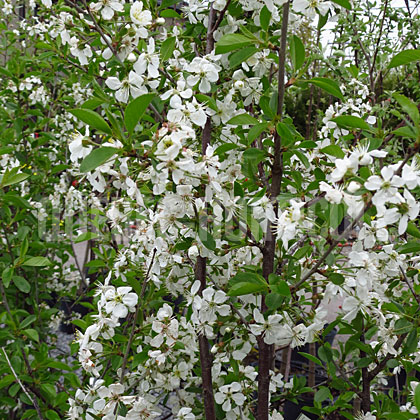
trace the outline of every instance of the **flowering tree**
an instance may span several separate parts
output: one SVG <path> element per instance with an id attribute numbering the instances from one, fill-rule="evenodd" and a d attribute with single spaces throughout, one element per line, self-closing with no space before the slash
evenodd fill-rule
<path id="1" fill-rule="evenodd" d="M 420 25 L 417 9 L 407 0 L 405 9 L 394 9 L 387 0 L 373 4 L 365 1 L 204 0 L 148 2 L 46 0 L 21 6 L 4 1 L 2 108 L 2 222 L 2 318 L 1 394 L 2 413 L 10 418 L 69 419 L 158 419 L 162 403 L 169 405 L 176 419 L 281 419 L 287 415 L 287 403 L 306 401 L 305 413 L 316 418 L 418 418 L 420 394 L 416 372 L 420 352 L 418 334 L 420 291 L 418 281 L 420 160 L 419 68 L 420 52 L 415 35 Z M 52 321 L 64 316 L 55 302 L 71 300 L 84 305 L 87 314 L 71 321 L 78 329 L 71 350 L 77 361 L 53 359 Z M 325 51 L 321 43 L 327 22 L 336 22 L 335 38 Z M 68 262 L 77 242 L 87 244 L 85 261 Z M 291 356 L 299 351 L 306 374 L 292 369 Z M 390 375 L 400 373 L 395 392 L 384 392 Z M 334 346 L 326 338 L 334 329 L 347 337 Z M 343 300 L 338 314 L 328 314 L 331 301 Z M 80 365 L 84 373 L 73 373 Z"/>

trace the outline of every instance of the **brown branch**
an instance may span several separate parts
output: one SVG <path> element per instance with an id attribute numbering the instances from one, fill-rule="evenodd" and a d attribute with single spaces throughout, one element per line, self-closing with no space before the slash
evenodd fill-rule
<path id="1" fill-rule="evenodd" d="M 270 393 L 269 389 L 270 379 L 270 370 L 274 353 L 274 347 L 265 343 L 263 338 L 259 336 L 258 341 L 259 352 L 258 369 L 258 383 L 257 420 L 268 420 L 269 416 L 269 407 Z M 277 113 L 278 119 L 280 122 L 282 118 L 285 87 L 285 63 L 287 40 L 287 35 L 290 4 L 288 0 L 283 6 L 280 48 L 278 52 L 279 59 L 278 74 L 278 104 Z M 277 197 L 280 192 L 283 173 L 283 154 L 281 144 L 281 138 L 276 130 L 274 138 L 274 157 L 272 169 L 272 183 L 269 192 L 270 199 L 273 203 L 276 216 L 278 212 L 278 206 Z M 263 255 L 262 273 L 264 278 L 268 280 L 269 275 L 273 273 L 274 267 L 276 240 L 276 232 L 273 231 L 271 222 L 268 222 L 264 247 L 262 251 Z M 265 313 L 267 309 L 265 302 L 264 296 L 262 296 L 261 309 L 261 313 Z"/>
<path id="2" fill-rule="evenodd" d="M 92 22 L 95 28 L 99 33 L 106 44 L 110 49 L 113 54 L 118 61 L 122 64 L 122 62 L 117 53 L 115 49 L 109 41 L 107 37 L 102 29 L 99 25 L 89 6 L 86 1 L 87 0 L 82 0 L 83 3 L 88 13 L 92 20 Z"/>
<path id="3" fill-rule="evenodd" d="M 217 30 L 221 23 L 228 8 L 231 2 L 231 0 L 228 0 L 224 8 L 220 13 L 217 20 L 211 29 L 211 34 L 213 37 L 214 32 Z"/>
<path id="4" fill-rule="evenodd" d="M 215 403 L 214 399 L 212 375 L 212 357 L 210 353 L 208 338 L 203 334 L 198 334 L 199 352 L 203 390 L 202 392 L 204 404 L 205 416 L 205 420 L 216 420 Z M 202 296 L 202 292 L 206 287 L 207 258 L 198 255 L 195 269 L 195 276 L 200 282 L 199 296 Z M 208 20 L 206 54 L 210 54 L 214 47 L 214 41 L 212 29 L 215 21 L 215 11 L 212 3 L 209 11 Z M 201 143 L 202 155 L 204 156 L 211 139 L 212 125 L 210 116 L 208 116 L 202 132 Z M 204 192 L 204 184 L 203 189 Z"/>
<path id="5" fill-rule="evenodd" d="M 370 371 L 368 373 L 368 377 L 370 381 L 374 379 L 385 367 L 388 361 L 394 358 L 395 358 L 395 356 L 389 353 L 377 364 L 377 366 Z M 400 336 L 394 346 L 394 349 L 397 350 L 399 349 L 404 341 L 404 340 L 408 334 L 406 333 Z"/>

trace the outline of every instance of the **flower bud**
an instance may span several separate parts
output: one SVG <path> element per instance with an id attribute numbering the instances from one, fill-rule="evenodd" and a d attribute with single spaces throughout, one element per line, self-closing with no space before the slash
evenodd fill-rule
<path id="1" fill-rule="evenodd" d="M 135 54 L 131 52 L 128 56 L 127 59 L 128 61 L 132 63 L 136 61 L 136 57 Z"/>

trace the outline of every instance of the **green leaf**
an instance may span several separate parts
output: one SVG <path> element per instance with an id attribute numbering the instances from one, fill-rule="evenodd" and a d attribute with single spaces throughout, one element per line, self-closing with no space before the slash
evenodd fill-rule
<path id="1" fill-rule="evenodd" d="M 140 282 L 138 278 L 136 277 L 131 277 L 131 276 L 127 278 L 127 281 L 128 283 L 138 295 L 139 296 L 143 295 L 142 294 L 142 287 Z"/>
<path id="2" fill-rule="evenodd" d="M 337 145 L 330 145 L 320 150 L 322 153 L 326 154 L 342 159 L 345 155 L 345 154 L 341 148 Z"/>
<path id="3" fill-rule="evenodd" d="M 231 143 L 227 143 L 223 144 L 216 149 L 214 153 L 217 155 L 222 156 L 227 152 L 238 148 L 238 145 Z"/>
<path id="4" fill-rule="evenodd" d="M 236 67 L 254 55 L 259 50 L 254 46 L 248 46 L 250 47 L 243 48 L 233 53 L 229 56 L 229 62 L 231 69 L 235 68 Z"/>
<path id="5" fill-rule="evenodd" d="M 266 289 L 263 284 L 258 284 L 251 282 L 238 282 L 240 283 L 235 283 L 230 289 L 227 294 L 229 296 L 239 296 L 249 294 L 258 293 L 266 291 Z"/>
<path id="6" fill-rule="evenodd" d="M 403 95 L 394 92 L 393 96 L 397 101 L 405 112 L 409 115 L 413 122 L 417 125 L 419 125 L 420 121 L 420 114 L 418 109 L 416 105 L 410 99 Z"/>
<path id="7" fill-rule="evenodd" d="M 52 410 L 48 410 L 45 414 L 46 418 L 49 420 L 60 420 L 61 418 L 56 412 Z"/>
<path id="8" fill-rule="evenodd" d="M 330 391 L 329 388 L 325 387 L 320 387 L 318 391 L 315 394 L 314 398 L 315 402 L 321 403 L 327 399 L 331 399 L 332 401 L 332 396 Z"/>
<path id="9" fill-rule="evenodd" d="M 408 224 L 406 232 L 410 234 L 410 235 L 420 239 L 420 231 L 413 222 L 409 221 Z"/>
<path id="10" fill-rule="evenodd" d="M 261 9 L 260 14 L 260 22 L 261 28 L 265 31 L 267 31 L 270 23 L 271 17 L 271 13 L 268 9 L 267 6 L 265 6 Z"/>
<path id="11" fill-rule="evenodd" d="M 4 269 L 2 273 L 2 280 L 5 288 L 8 288 L 14 273 L 14 268 L 12 267 L 8 267 Z"/>
<path id="12" fill-rule="evenodd" d="M 335 3 L 343 7 L 348 10 L 351 10 L 352 8 L 350 2 L 347 0 L 331 0 Z"/>
<path id="13" fill-rule="evenodd" d="M 176 37 L 169 37 L 163 42 L 160 50 L 161 58 L 162 61 L 165 61 L 172 57 L 173 52 L 175 48 L 176 41 Z"/>
<path id="14" fill-rule="evenodd" d="M 394 56 L 388 66 L 388 68 L 393 68 L 399 66 L 408 64 L 413 62 L 420 61 L 420 50 L 412 49 L 410 50 L 406 50 L 399 53 Z"/>
<path id="15" fill-rule="evenodd" d="M 305 60 L 305 49 L 303 44 L 301 40 L 298 36 L 294 35 L 291 37 L 290 44 L 290 53 L 293 66 L 294 70 L 299 70 L 302 66 Z"/>
<path id="16" fill-rule="evenodd" d="M 8 174 L 10 173 L 6 172 L 3 177 L 0 186 L 3 187 L 9 186 L 18 183 L 22 182 L 30 176 L 30 174 L 24 173 L 20 173 L 14 174 L 9 176 Z"/>
<path id="17" fill-rule="evenodd" d="M 227 124 L 234 125 L 253 125 L 258 123 L 257 119 L 249 115 L 249 114 L 244 113 L 231 118 L 227 123 Z"/>
<path id="18" fill-rule="evenodd" d="M 37 331 L 33 329 L 26 329 L 22 331 L 25 335 L 34 341 L 39 342 L 39 335 Z"/>
<path id="19" fill-rule="evenodd" d="M 201 241 L 205 247 L 211 250 L 215 250 L 216 248 L 216 243 L 212 235 L 206 230 L 200 227 L 199 226 L 198 233 L 199 237 Z"/>
<path id="20" fill-rule="evenodd" d="M 44 366 L 46 367 L 59 370 L 71 371 L 72 369 L 68 365 L 64 363 L 59 361 L 51 360 Z"/>
<path id="21" fill-rule="evenodd" d="M 253 43 L 251 39 L 243 35 L 239 34 L 227 34 L 223 36 L 216 44 L 215 54 L 223 54 L 240 48 L 245 47 Z"/>
<path id="22" fill-rule="evenodd" d="M 85 109 L 89 109 L 93 110 L 93 109 L 97 108 L 105 102 L 104 99 L 98 98 L 99 97 L 94 97 L 84 102 L 81 106 L 81 107 Z"/>
<path id="23" fill-rule="evenodd" d="M 31 289 L 31 287 L 28 281 L 24 278 L 20 276 L 14 276 L 13 278 L 13 282 L 18 289 L 22 292 L 25 293 L 29 293 Z"/>
<path id="24" fill-rule="evenodd" d="M 88 326 L 86 322 L 86 321 L 79 319 L 74 319 L 70 322 L 83 330 L 85 330 Z"/>
<path id="25" fill-rule="evenodd" d="M 247 141 L 248 145 L 252 143 L 256 138 L 268 128 L 268 123 L 259 123 L 250 128 L 250 129 L 248 133 Z"/>
<path id="26" fill-rule="evenodd" d="M 284 296 L 289 298 L 291 295 L 290 289 L 286 281 L 282 280 L 276 283 L 277 284 L 270 285 L 272 291 L 279 294 L 279 295 Z"/>
<path id="27" fill-rule="evenodd" d="M 416 242 L 409 242 L 403 245 L 398 249 L 399 253 L 404 254 L 416 252 L 419 252 L 420 250 L 420 243 Z"/>
<path id="28" fill-rule="evenodd" d="M 247 160 L 251 160 L 256 162 L 254 163 L 258 163 L 264 159 L 266 155 L 266 152 L 262 150 L 254 148 L 250 148 L 246 150 L 245 150 L 243 154 L 244 159 Z"/>
<path id="29" fill-rule="evenodd" d="M 392 134 L 399 136 L 404 137 L 415 139 L 417 139 L 417 134 L 413 131 L 412 127 L 406 126 L 402 127 L 400 127 L 393 131 L 392 130 Z"/>
<path id="30" fill-rule="evenodd" d="M 175 10 L 171 9 L 161 10 L 160 16 L 166 18 L 175 18 L 180 19 L 181 17 Z"/>
<path id="31" fill-rule="evenodd" d="M 354 116 L 349 116 L 351 115 L 347 116 L 339 116 L 332 119 L 332 121 L 337 123 L 340 126 L 342 126 L 350 128 L 356 128 L 370 130 L 373 128 L 366 122 L 361 118 Z"/>
<path id="32" fill-rule="evenodd" d="M 332 352 L 330 348 L 328 346 L 324 345 L 318 349 L 318 355 L 321 360 L 326 363 L 332 360 Z"/>
<path id="33" fill-rule="evenodd" d="M 107 122 L 98 114 L 94 111 L 89 109 L 73 109 L 68 111 L 83 122 L 87 124 L 91 127 L 99 131 L 103 132 L 107 134 L 112 135 L 112 131 Z"/>
<path id="34" fill-rule="evenodd" d="M 417 348 L 418 342 L 417 333 L 417 329 L 413 328 L 407 337 L 403 350 L 403 354 L 408 355 L 409 355 L 415 352 Z"/>
<path id="35" fill-rule="evenodd" d="M 268 289 L 268 285 L 264 278 L 260 275 L 256 273 L 252 272 L 239 272 L 233 277 L 228 281 L 232 285 L 239 283 L 253 283 L 261 286 L 266 290 Z"/>
<path id="36" fill-rule="evenodd" d="M 78 243 L 93 239 L 96 239 L 100 236 L 96 233 L 90 232 L 84 232 L 76 238 L 74 242 L 77 243 Z"/>
<path id="37" fill-rule="evenodd" d="M 57 393 L 56 392 L 54 385 L 50 383 L 44 383 L 40 385 L 40 387 L 41 391 L 47 395 L 48 395 L 49 399 L 53 401 L 54 401 Z"/>
<path id="38" fill-rule="evenodd" d="M 38 257 L 34 257 L 30 258 L 23 263 L 22 265 L 27 266 L 34 266 L 39 267 L 51 265 L 51 263 L 49 259 L 45 257 L 39 256 Z"/>
<path id="39" fill-rule="evenodd" d="M 127 129 L 130 134 L 132 133 L 135 127 L 146 110 L 156 95 L 154 94 L 146 94 L 138 97 L 129 103 L 125 111 L 124 116 L 124 122 Z"/>
<path id="40" fill-rule="evenodd" d="M 311 361 L 312 361 L 322 367 L 323 367 L 323 365 L 321 361 L 316 357 L 310 354 L 303 352 L 297 352 L 301 355 Z"/>
<path id="41" fill-rule="evenodd" d="M 415 406 L 420 414 L 420 382 L 416 387 L 414 393 L 414 402 Z"/>
<path id="42" fill-rule="evenodd" d="M 36 315 L 30 315 L 24 319 L 21 323 L 19 327 L 20 329 L 24 329 L 25 328 L 31 324 L 37 319 Z"/>
<path id="43" fill-rule="evenodd" d="M 316 142 L 309 140 L 304 140 L 306 141 L 302 141 L 299 145 L 299 148 L 305 148 L 309 149 L 316 148 L 317 146 Z"/>
<path id="44" fill-rule="evenodd" d="M 92 171 L 109 160 L 114 154 L 118 153 L 119 149 L 112 147 L 100 147 L 93 150 L 85 157 L 81 163 L 80 168 L 80 172 L 84 173 Z"/>
<path id="45" fill-rule="evenodd" d="M 327 78 L 316 77 L 309 80 L 308 81 L 308 82 L 317 86 L 334 96 L 344 101 L 344 97 L 342 93 L 338 84 L 334 81 Z"/>
<path id="46" fill-rule="evenodd" d="M 203 94 L 196 94 L 195 97 L 199 102 L 204 104 L 208 106 L 212 109 L 217 112 L 219 111 L 215 100 L 211 97 Z"/>
<path id="47" fill-rule="evenodd" d="M 271 292 L 266 296 L 265 301 L 266 304 L 269 310 L 274 310 L 278 309 L 281 305 L 283 301 L 283 297 L 280 294 Z"/>
<path id="48" fill-rule="evenodd" d="M 1 377 L 0 384 L 0 389 L 1 389 L 8 386 L 14 382 L 15 381 L 15 377 L 12 375 L 7 375 L 2 378 Z"/>
<path id="49" fill-rule="evenodd" d="M 338 273 L 331 273 L 328 277 L 328 278 L 332 283 L 336 285 L 340 285 L 344 283 L 345 279 L 343 275 Z"/>

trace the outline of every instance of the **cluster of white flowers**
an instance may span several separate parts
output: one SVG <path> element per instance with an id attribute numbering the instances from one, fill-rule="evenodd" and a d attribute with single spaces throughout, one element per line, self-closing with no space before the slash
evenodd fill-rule
<path id="1" fill-rule="evenodd" d="M 57 140 L 67 140 L 71 167 L 59 180 L 49 200 L 68 217 L 75 217 L 85 209 L 85 199 L 94 204 L 95 226 L 99 234 L 112 235 L 112 247 L 101 244 L 92 252 L 109 263 L 104 284 L 97 286 L 95 298 L 97 314 L 89 316 L 86 331 L 78 333 L 79 361 L 85 371 L 93 376 L 88 389 L 78 390 L 74 399 L 70 399 L 70 419 L 116 418 L 116 406 L 126 407 L 117 419 L 149 419 L 159 417 L 158 402 L 167 395 L 176 419 L 196 419 L 194 390 L 202 385 L 196 369 L 199 356 L 198 337 L 211 340 L 212 370 L 215 399 L 229 420 L 250 418 L 259 370 L 247 361 L 261 344 L 295 348 L 315 341 L 325 326 L 326 305 L 339 294 L 344 300 L 340 313 L 344 322 L 351 322 L 361 313 L 374 319 L 381 339 L 370 342 L 381 355 L 402 353 L 394 349 L 398 314 L 389 314 L 382 306 L 390 301 L 390 294 L 403 294 L 403 287 L 391 284 L 401 271 L 420 262 L 397 253 L 390 230 L 393 226 L 401 236 L 418 216 L 420 208 L 413 191 L 420 186 L 420 170 L 417 161 L 378 166 L 377 159 L 387 158 L 387 152 L 370 143 L 355 142 L 349 149 L 344 138 L 352 133 L 331 120 L 338 116 L 353 115 L 373 126 L 376 122 L 366 87 L 355 79 L 342 89 L 350 98 L 327 108 L 315 147 L 301 159 L 299 150 L 300 136 L 285 154 L 288 168 L 284 173 L 283 197 L 271 197 L 266 173 L 268 159 L 256 166 L 247 154 L 249 150 L 272 157 L 275 128 L 256 112 L 272 88 L 271 83 L 278 65 L 276 55 L 265 45 L 231 70 L 228 54 L 200 53 L 202 46 L 192 44 L 197 53 L 187 53 L 181 26 L 156 28 L 165 21 L 155 17 L 142 1 L 100 0 L 89 4 L 89 13 L 80 20 L 92 30 L 92 16 L 119 35 L 114 37 L 106 31 L 94 43 L 73 29 L 78 17 L 63 11 L 48 22 L 22 23 L 22 28 L 44 40 L 46 32 L 69 50 L 78 67 L 93 64 L 100 67 L 101 87 L 109 96 L 101 116 L 109 121 L 115 135 L 106 137 L 86 128 L 68 113 L 53 117 Z M 274 251 L 279 273 L 306 233 L 313 232 L 306 254 L 316 255 L 326 243 L 317 230 L 327 213 L 309 214 L 313 198 L 335 209 L 338 205 L 351 218 L 359 217 L 368 203 L 375 209 L 373 220 L 360 222 L 360 233 L 344 263 L 330 260 L 324 266 L 340 274 L 343 280 L 339 285 L 329 281 L 323 290 L 321 307 L 309 314 L 304 308 L 308 302 L 305 290 L 297 290 L 290 299 L 291 310 L 263 312 L 261 295 L 250 294 L 232 298 L 229 293 L 230 281 L 238 272 L 253 273 L 262 266 L 265 234 L 275 232 L 277 243 Z M 119 136 L 110 116 L 115 105 L 124 111 L 132 100 L 149 93 L 156 95 L 149 114 L 157 120 L 150 132 L 141 121 L 128 136 Z M 335 12 L 330 1 L 293 0 L 291 22 Z M 219 12 L 227 6 L 226 0 L 190 0 L 181 5 L 191 23 L 207 23 L 209 6 Z M 241 7 L 260 26 L 260 14 L 265 5 L 271 14 L 269 25 L 278 24 L 283 0 L 239 0 Z M 39 77 L 29 75 L 18 84 L 8 82 L 10 92 L 27 91 L 32 104 L 46 105 L 50 98 Z M 115 147 L 114 156 L 86 174 L 80 174 L 80 163 L 98 147 Z M 213 35 L 216 41 L 225 34 L 239 33 L 248 20 L 227 14 Z M 315 266 L 314 257 L 297 257 L 295 273 L 282 274 L 290 286 Z M 270 372 L 270 396 L 293 387 L 293 383 L 275 371 Z M 228 124 L 231 119 L 244 113 L 264 129 L 249 141 L 250 125 Z M 75 104 L 80 104 L 94 92 L 93 87 L 73 82 L 71 96 Z M 56 276 L 50 287 L 56 290 L 73 286 L 81 277 L 64 272 L 64 282 Z M 206 258 L 206 284 L 204 288 L 194 269 L 199 258 Z M 129 325 L 138 313 L 131 342 L 117 332 L 122 325 Z M 210 125 L 214 128 L 210 143 L 199 151 L 198 141 Z M 111 369 L 106 364 L 120 342 L 131 354 L 113 357 Z M 168 301 L 153 301 L 148 308 L 141 306 L 150 290 Z M 160 44 L 170 40 L 175 46 L 170 57 L 165 59 Z M 322 265 L 312 278 L 324 285 L 326 276 Z M 45 219 L 49 217 L 40 203 L 30 201 Z M 9 167 L 20 165 L 3 155 L 0 161 Z M 113 382 L 98 379 L 112 369 Z M 328 146 L 338 146 L 340 153 L 327 154 Z M 275 409 L 269 417 L 274 420 L 283 419 Z M 81 177 L 79 185 L 69 185 L 74 176 Z M 418 273 L 412 280 L 418 284 Z"/>

